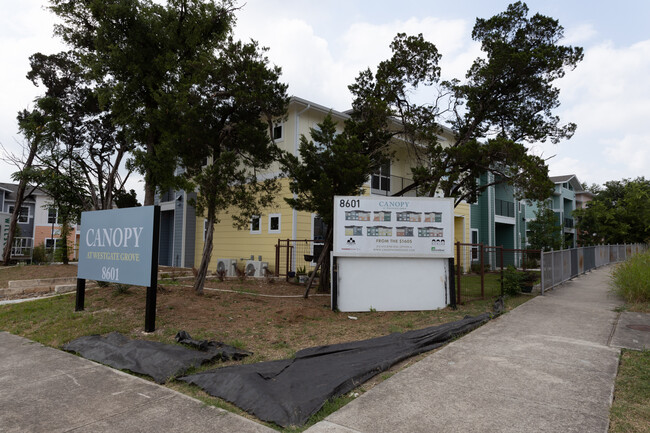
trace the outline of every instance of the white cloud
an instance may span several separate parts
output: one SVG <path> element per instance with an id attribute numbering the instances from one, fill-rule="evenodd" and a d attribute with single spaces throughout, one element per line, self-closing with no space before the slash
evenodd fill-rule
<path id="1" fill-rule="evenodd" d="M 479 45 L 471 41 L 468 22 L 461 20 L 444 20 L 428 17 L 399 20 L 378 24 L 361 21 L 352 23 L 338 36 L 318 34 L 312 26 L 304 20 L 280 14 L 271 8 L 242 11 L 236 30 L 236 35 L 244 40 L 251 37 L 270 48 L 268 55 L 272 62 L 281 66 L 283 70 L 283 80 L 289 84 L 289 93 L 341 110 L 348 109 L 352 99 L 346 86 L 353 83 L 359 72 L 367 68 L 374 69 L 379 62 L 388 58 L 391 53 L 389 46 L 396 34 L 400 32 L 415 35 L 422 33 L 425 39 L 434 43 L 442 55 L 441 65 L 443 78 L 462 77 L 474 58 L 480 54 Z"/>
<path id="2" fill-rule="evenodd" d="M 642 175 L 645 170 L 647 176 L 650 172 L 650 133 L 641 135 L 631 134 L 622 136 L 620 139 L 612 141 L 611 145 L 605 148 L 604 153 L 610 162 L 612 161 L 617 162 L 630 169 L 631 176 Z"/>
<path id="3" fill-rule="evenodd" d="M 592 24 L 583 24 L 578 26 L 567 29 L 565 29 L 565 37 L 560 42 L 564 45 L 577 45 L 582 44 L 589 41 L 593 39 L 597 36 L 597 32 Z"/>
<path id="4" fill-rule="evenodd" d="M 579 127 L 572 140 L 560 144 L 555 151 L 562 157 L 549 163 L 554 172 L 564 169 L 570 169 L 571 165 L 559 163 L 568 160 L 580 161 L 580 166 L 588 169 L 583 178 L 579 176 L 582 181 L 601 183 L 626 177 L 648 176 L 650 164 L 650 134 L 646 125 L 650 117 L 650 83 L 647 77 L 650 70 L 650 39 L 628 46 L 618 47 L 608 41 L 585 49 L 584 61 L 560 81 L 562 105 L 560 115 L 563 121 L 575 122 Z M 543 149 L 549 149 L 548 145 L 544 145 Z"/>

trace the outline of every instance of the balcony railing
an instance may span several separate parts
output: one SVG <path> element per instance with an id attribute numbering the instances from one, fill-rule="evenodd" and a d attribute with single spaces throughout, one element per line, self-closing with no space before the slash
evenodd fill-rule
<path id="1" fill-rule="evenodd" d="M 495 199 L 495 215 L 502 216 L 514 218 L 515 216 L 515 209 L 514 202 L 510 202 L 498 199 Z"/>
<path id="2" fill-rule="evenodd" d="M 33 238 L 19 237 L 13 239 L 14 240 L 11 251 L 11 256 L 16 258 L 23 257 L 30 257 L 33 249 Z"/>
<path id="3" fill-rule="evenodd" d="M 390 196 L 395 194 L 407 187 L 413 184 L 413 180 L 411 179 L 401 177 L 392 175 L 391 176 L 373 175 L 371 178 L 371 193 L 374 195 L 379 195 Z M 405 196 L 414 197 L 418 196 L 417 188 L 414 188 L 403 195 Z"/>

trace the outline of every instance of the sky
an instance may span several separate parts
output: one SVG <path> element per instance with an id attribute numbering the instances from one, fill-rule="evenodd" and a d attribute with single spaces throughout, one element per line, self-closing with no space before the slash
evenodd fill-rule
<path id="1" fill-rule="evenodd" d="M 353 0 L 241 0 L 234 36 L 243 40 L 254 39 L 269 49 L 267 55 L 272 63 L 283 68 L 282 80 L 290 86 L 288 93 L 340 111 L 350 108 L 351 97 L 347 87 L 363 69 L 374 67 L 391 54 L 389 44 L 398 31 L 415 35 L 420 33 L 437 47 L 442 56 L 440 63 L 443 78 L 463 77 L 474 59 L 481 55 L 480 45 L 471 39 L 471 31 L 477 17 L 487 18 L 506 10 L 509 2 L 494 0 L 417 1 Z M 650 32 L 650 3 L 646 0 L 535 0 L 526 2 L 532 14 L 537 12 L 557 19 L 566 31 L 562 44 L 584 47 L 584 60 L 558 82 L 561 106 L 555 111 L 563 123 L 574 122 L 579 126 L 572 139 L 553 144 L 549 142 L 530 144 L 530 151 L 547 159 L 551 176 L 575 174 L 581 182 L 589 184 L 642 176 L 650 177 Z M 8 152 L 19 153 L 24 141 L 17 131 L 16 118 L 18 111 L 32 107 L 34 98 L 43 91 L 24 78 L 29 68 L 28 56 L 39 51 L 49 55 L 65 48 L 52 33 L 56 17 L 44 8 L 48 3 L 43 0 L 0 0 L 0 44 L 2 63 L 0 70 L 0 142 Z M 9 182 L 15 168 L 0 161 L 0 182 Z M 132 176 L 126 188 L 134 188 L 142 201 L 143 184 L 139 176 Z M 416 96 L 426 101 L 427 93 Z"/>

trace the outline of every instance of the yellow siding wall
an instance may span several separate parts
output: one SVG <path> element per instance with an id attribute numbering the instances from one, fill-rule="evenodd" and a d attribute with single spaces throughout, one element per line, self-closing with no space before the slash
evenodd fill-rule
<path id="1" fill-rule="evenodd" d="M 468 243 L 470 239 L 470 205 L 466 203 L 462 202 L 454 209 L 455 220 L 454 218 L 454 230 L 455 236 L 454 242 Z M 463 253 L 463 257 L 460 258 L 462 267 L 466 272 L 469 268 L 469 263 Z M 457 250 L 454 245 L 454 255 L 457 264 L 459 259 L 457 255 Z M 462 248 L 460 252 L 464 251 Z"/>
<path id="2" fill-rule="evenodd" d="M 233 227 L 233 221 L 230 213 L 219 216 L 220 221 L 215 227 L 213 249 L 209 269 L 215 271 L 218 258 L 224 258 L 244 259 L 239 265 L 241 269 L 252 254 L 256 261 L 261 254 L 263 262 L 269 262 L 269 270 L 275 270 L 275 249 L 278 239 L 292 239 L 293 209 L 284 201 L 283 197 L 290 196 L 287 179 L 281 179 L 282 193 L 277 197 L 275 205 L 264 210 L 261 216 L 260 233 L 251 233 L 250 227 L 240 230 Z M 304 212 L 298 212 L 297 237 L 301 239 L 311 239 L 311 215 Z M 204 217 L 197 217 L 197 227 L 195 253 L 195 267 L 199 266 L 204 246 L 203 235 Z M 269 214 L 280 214 L 280 233 L 269 233 Z"/>

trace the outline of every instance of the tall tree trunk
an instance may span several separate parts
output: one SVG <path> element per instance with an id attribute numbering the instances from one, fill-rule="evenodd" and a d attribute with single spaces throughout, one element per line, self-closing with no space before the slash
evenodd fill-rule
<path id="1" fill-rule="evenodd" d="M 24 200 L 24 196 L 27 184 L 27 180 L 25 176 L 21 176 L 16 194 L 14 209 L 11 217 L 9 230 L 7 239 L 3 253 L 3 264 L 7 267 L 11 261 L 11 253 L 14 236 L 16 230 L 18 217 Z M 30 145 L 29 154 L 21 171 L 23 174 L 27 171 L 31 169 L 38 147 L 38 140 L 33 139 Z"/>
<path id="2" fill-rule="evenodd" d="M 215 217 L 212 212 L 208 212 L 207 224 L 208 224 L 201 262 L 195 279 L 194 290 L 198 295 L 202 295 L 205 282 L 213 248 L 213 238 Z"/>
<path id="3" fill-rule="evenodd" d="M 64 265 L 69 265 L 69 255 L 68 240 L 68 236 L 70 232 L 70 227 L 68 223 L 68 218 L 64 217 L 60 223 L 60 236 L 62 245 L 61 248 L 62 257 L 62 261 Z M 52 241 L 55 242 L 55 240 Z"/>
<path id="4" fill-rule="evenodd" d="M 323 249 L 314 269 L 311 274 L 307 284 L 306 290 L 304 296 L 305 299 L 308 298 L 308 295 L 316 274 L 319 269 L 325 261 L 326 257 L 329 257 L 330 250 L 330 246 L 332 242 L 333 234 L 333 228 L 331 223 L 327 232 L 326 239 L 324 244 Z M 326 270 L 324 267 L 321 271 L 322 278 L 321 279 L 321 283 L 324 284 L 329 281 L 329 266 Z"/>
<path id="5" fill-rule="evenodd" d="M 143 205 L 148 206 L 154 205 L 155 187 L 154 177 L 150 170 L 147 170 L 144 177 L 145 179 L 145 195 Z M 149 142 L 146 149 L 147 153 L 147 157 L 151 159 L 154 158 L 154 149 L 153 138 L 150 138 Z"/>

